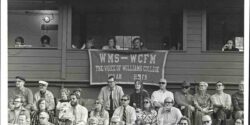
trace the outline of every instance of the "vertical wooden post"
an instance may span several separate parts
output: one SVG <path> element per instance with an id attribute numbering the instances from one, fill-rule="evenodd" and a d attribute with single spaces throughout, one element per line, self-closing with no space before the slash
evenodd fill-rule
<path id="1" fill-rule="evenodd" d="M 187 11 L 185 8 L 183 11 L 183 51 L 187 51 Z"/>
<path id="2" fill-rule="evenodd" d="M 63 34 L 62 37 L 62 51 L 61 66 L 61 79 L 65 79 L 66 77 L 66 53 L 67 37 L 67 24 L 68 18 L 67 20 L 68 16 L 68 9 L 67 5 L 63 5 L 63 9 L 62 13 L 63 17 L 62 34 Z"/>
<path id="3" fill-rule="evenodd" d="M 206 10 L 202 10 L 202 35 L 201 33 L 202 37 L 202 51 L 206 51 L 207 47 L 206 44 L 207 46 L 207 40 L 206 42 L 207 34 L 206 35 L 207 31 L 206 33 L 207 27 L 205 26 L 207 26 L 206 22 L 207 24 Z"/>

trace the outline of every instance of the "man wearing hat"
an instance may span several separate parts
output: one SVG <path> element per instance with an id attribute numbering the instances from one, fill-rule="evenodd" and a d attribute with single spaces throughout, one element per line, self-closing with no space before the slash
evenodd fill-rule
<path id="1" fill-rule="evenodd" d="M 163 78 L 161 80 L 160 78 L 159 85 L 160 89 L 156 91 L 155 90 L 152 94 L 151 99 L 153 101 L 153 105 L 155 106 L 157 110 L 161 107 L 163 107 L 164 103 L 164 98 L 165 100 L 168 96 L 169 97 L 173 99 L 174 99 L 174 97 L 173 93 L 167 90 L 166 89 L 167 84 L 167 80 Z"/>
<path id="2" fill-rule="evenodd" d="M 193 113 L 195 110 L 195 109 L 193 105 L 193 95 L 192 95 L 189 93 L 190 89 L 190 83 L 185 81 L 182 83 L 182 87 L 181 91 L 178 91 L 174 93 L 174 95 L 177 107 L 181 110 L 182 114 L 187 117 L 191 120 L 191 124 L 193 124 Z"/>
<path id="3" fill-rule="evenodd" d="M 25 78 L 24 78 L 20 76 L 16 76 L 16 87 L 13 92 L 12 95 L 13 96 L 19 95 L 22 96 L 24 103 L 23 102 L 23 107 L 29 110 L 30 110 L 33 103 L 33 95 L 32 91 L 28 88 L 24 87 L 25 82 L 26 82 Z M 10 99 L 10 108 L 14 106 L 12 106 L 13 104 L 13 99 L 14 98 Z"/>
<path id="4" fill-rule="evenodd" d="M 109 114 L 110 117 L 113 116 L 113 113 L 116 108 L 120 106 L 120 101 L 122 97 L 124 94 L 122 87 L 121 87 L 117 85 L 116 84 L 115 78 L 114 76 L 110 76 L 108 79 L 108 85 L 103 87 L 101 90 L 99 94 L 98 99 L 102 101 L 106 110 L 110 113 Z"/>
<path id="5" fill-rule="evenodd" d="M 55 106 L 54 97 L 52 93 L 52 91 L 51 93 L 48 89 L 47 91 L 48 83 L 49 82 L 43 81 L 40 80 L 38 83 L 39 83 L 39 89 L 41 89 L 37 92 L 36 92 L 34 96 L 35 104 L 40 100 L 38 99 L 44 98 L 46 101 L 46 105 L 48 110 L 50 111 L 54 110 Z M 37 107 L 36 108 L 37 110 Z"/>

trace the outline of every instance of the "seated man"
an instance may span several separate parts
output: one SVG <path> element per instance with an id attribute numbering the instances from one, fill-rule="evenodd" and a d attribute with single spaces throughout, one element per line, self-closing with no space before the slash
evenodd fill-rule
<path id="1" fill-rule="evenodd" d="M 232 95 L 232 102 L 234 110 L 233 114 L 234 119 L 236 119 L 240 118 L 241 114 L 243 115 L 244 111 L 244 84 L 242 83 L 244 83 L 242 80 L 238 86 L 238 91 Z"/>
<path id="2" fill-rule="evenodd" d="M 212 125 L 212 121 L 210 116 L 208 115 L 204 115 L 202 118 L 202 125 Z"/>
<path id="3" fill-rule="evenodd" d="M 164 107 L 161 107 L 158 111 L 157 122 L 158 124 L 156 125 L 176 125 L 182 117 L 181 111 L 178 108 L 174 107 L 173 108 L 174 103 L 174 99 L 170 97 L 167 97 L 164 101 Z"/>
<path id="4" fill-rule="evenodd" d="M 116 109 L 115 109 L 114 113 L 112 117 L 118 116 L 118 118 L 119 116 L 121 120 L 122 118 L 123 125 L 134 125 L 136 120 L 136 112 L 134 108 L 130 106 L 129 107 L 130 97 L 129 95 L 123 95 L 121 101 L 122 105 L 120 106 Z"/>
<path id="5" fill-rule="evenodd" d="M 72 92 L 77 95 L 78 103 L 79 104 L 83 106 L 85 106 L 84 100 L 85 99 L 81 98 L 81 93 L 82 89 L 81 88 L 78 88 Z"/>
<path id="6" fill-rule="evenodd" d="M 195 110 L 195 107 L 193 105 L 193 95 L 192 95 L 189 93 L 190 89 L 190 83 L 184 81 L 182 84 L 182 88 L 181 91 L 179 91 L 175 92 L 174 96 L 176 101 L 177 107 L 181 110 L 182 114 L 190 119 L 191 119 L 191 124 L 193 124 L 193 114 Z"/>
<path id="7" fill-rule="evenodd" d="M 153 92 L 151 98 L 152 102 L 153 100 L 153 104 L 156 108 L 157 111 L 159 108 L 164 106 L 164 100 L 168 97 L 172 97 L 170 98 L 174 99 L 174 97 L 173 93 L 167 90 L 166 89 L 167 84 L 167 80 L 163 78 L 164 79 L 160 79 L 159 84 L 160 89 L 156 91 Z"/>
<path id="8" fill-rule="evenodd" d="M 219 81 L 219 82 L 216 83 L 216 90 L 217 92 L 213 95 L 211 97 L 211 101 L 214 107 L 214 113 L 216 120 L 216 125 L 226 125 L 226 121 L 224 120 L 226 120 L 228 115 L 230 115 L 231 103 L 231 97 L 230 95 L 223 92 L 224 88 L 224 87 L 223 83 Z"/>
<path id="9" fill-rule="evenodd" d="M 148 50 L 146 49 L 148 48 L 144 47 L 144 43 L 142 39 L 140 38 L 136 38 L 132 40 L 132 50 Z"/>
<path id="10" fill-rule="evenodd" d="M 22 106 L 23 102 L 22 97 L 20 95 L 16 95 L 14 98 L 14 106 L 12 110 L 11 108 L 8 112 L 8 123 L 11 124 L 17 124 L 21 123 L 18 121 L 21 119 L 22 121 L 22 118 L 18 118 L 23 115 L 27 116 L 26 117 L 26 123 L 29 125 L 30 123 L 30 112 Z"/>
<path id="11" fill-rule="evenodd" d="M 32 105 L 33 105 L 33 95 L 32 91 L 28 88 L 24 87 L 26 81 L 25 78 L 24 78 L 20 76 L 16 76 L 16 87 L 13 92 L 12 95 L 18 95 L 22 96 L 24 103 L 23 102 L 23 107 L 27 109 L 28 110 L 30 110 Z M 10 107 L 8 108 L 11 108 L 13 104 L 13 99 L 14 98 L 10 99 L 10 105 L 9 105 Z"/>
<path id="12" fill-rule="evenodd" d="M 22 114 L 20 114 L 19 117 L 18 121 L 18 125 L 29 125 L 29 123 L 28 123 L 26 115 Z"/>
<path id="13" fill-rule="evenodd" d="M 51 123 L 49 121 L 49 114 L 47 112 L 43 111 L 41 113 L 40 111 L 39 117 L 39 121 L 40 125 L 55 125 Z"/>
<path id="14" fill-rule="evenodd" d="M 48 105 L 46 105 L 47 109 L 50 111 L 54 110 L 55 107 L 54 96 L 51 91 L 47 90 L 48 84 L 48 82 L 44 81 L 40 81 L 38 82 L 39 84 L 39 89 L 40 89 L 39 91 L 35 93 L 34 97 L 35 105 L 41 98 L 45 98 L 46 102 Z M 34 108 L 37 109 L 37 107 Z"/>

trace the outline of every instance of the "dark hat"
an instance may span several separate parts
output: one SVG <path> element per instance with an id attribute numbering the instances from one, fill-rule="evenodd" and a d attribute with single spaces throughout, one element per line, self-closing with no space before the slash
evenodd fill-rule
<path id="1" fill-rule="evenodd" d="M 20 76 L 16 76 L 16 79 L 19 79 L 24 81 L 25 83 L 26 81 L 26 79 L 25 78 Z"/>
<path id="2" fill-rule="evenodd" d="M 190 83 L 185 81 L 182 83 L 182 87 L 190 87 Z"/>

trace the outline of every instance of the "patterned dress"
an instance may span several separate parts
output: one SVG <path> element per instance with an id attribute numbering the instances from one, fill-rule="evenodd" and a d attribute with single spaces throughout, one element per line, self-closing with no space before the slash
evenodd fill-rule
<path id="1" fill-rule="evenodd" d="M 141 118 L 141 124 L 144 125 L 154 125 L 155 124 L 156 125 L 157 123 L 157 112 L 155 110 L 151 110 L 151 112 L 143 111 L 141 113 L 138 117 L 139 117 L 140 120 Z"/>

